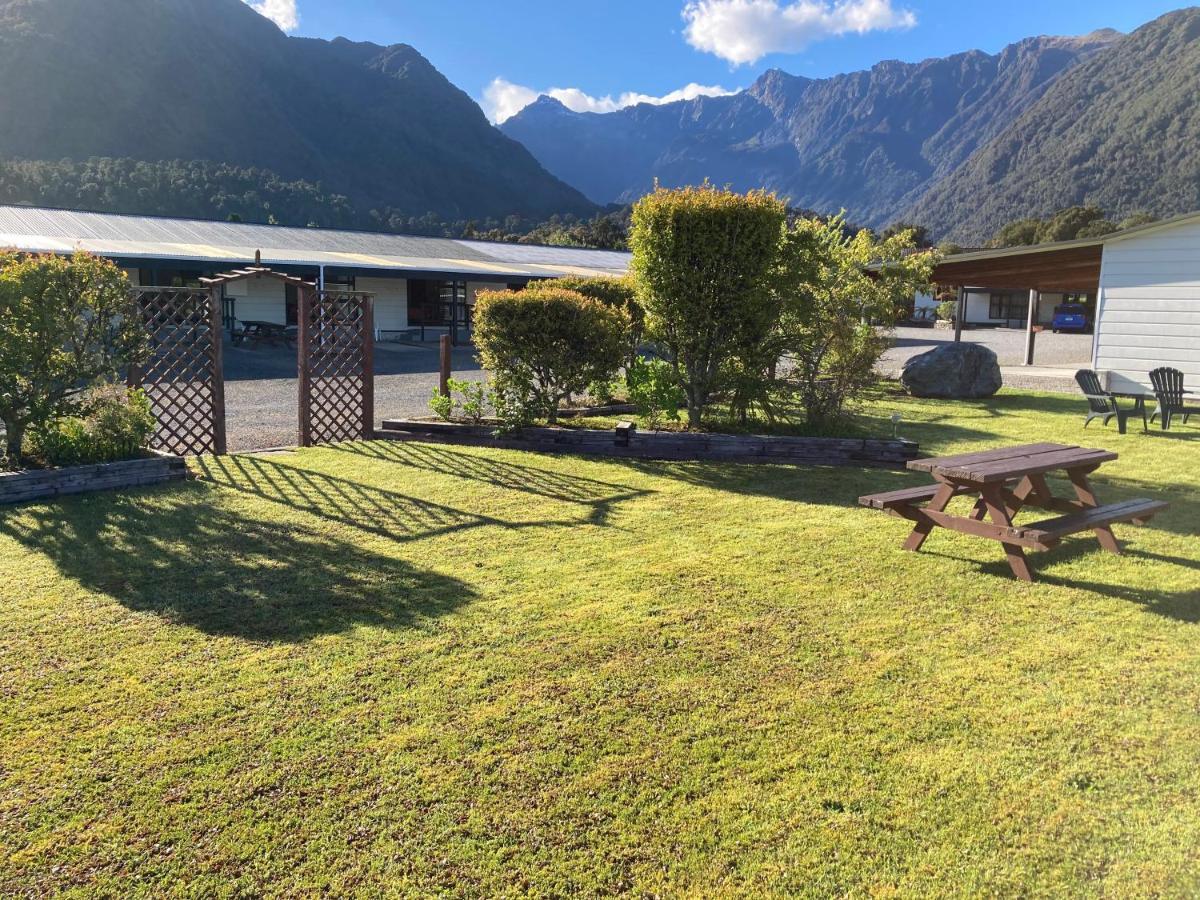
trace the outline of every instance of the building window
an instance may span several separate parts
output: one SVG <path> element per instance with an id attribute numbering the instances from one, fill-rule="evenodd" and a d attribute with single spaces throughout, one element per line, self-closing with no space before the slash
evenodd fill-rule
<path id="1" fill-rule="evenodd" d="M 989 318 L 993 320 L 1024 320 L 1028 313 L 1028 300 L 1011 293 L 995 293 L 990 296 Z"/>

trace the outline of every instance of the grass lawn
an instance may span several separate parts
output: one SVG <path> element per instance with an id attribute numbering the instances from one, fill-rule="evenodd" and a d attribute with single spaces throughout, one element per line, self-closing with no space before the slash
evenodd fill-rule
<path id="1" fill-rule="evenodd" d="M 1196 895 L 1200 874 L 1200 426 L 1149 435 L 1082 428 L 1081 399 L 1007 392 L 991 402 L 952 404 L 883 399 L 869 410 L 885 434 L 896 410 L 906 418 L 900 431 L 932 454 L 1050 438 L 1120 451 L 1095 479 L 1102 501 L 1149 494 L 1175 503 L 1150 529 L 1117 528 L 1129 555 L 1106 557 L 1087 536 L 1033 557 L 1041 584 L 1013 581 L 998 545 L 938 531 L 921 555 L 903 554 L 904 523 L 855 506 L 858 495 L 922 481 L 904 472 L 607 461 L 416 444 L 366 444 L 200 462 L 201 479 L 182 485 L 0 510 L 0 894 L 174 895 L 421 894 L 993 894 Z"/>

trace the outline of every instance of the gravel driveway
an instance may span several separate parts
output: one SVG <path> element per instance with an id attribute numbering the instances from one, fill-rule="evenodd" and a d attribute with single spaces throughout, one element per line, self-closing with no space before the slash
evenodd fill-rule
<path id="1" fill-rule="evenodd" d="M 279 347 L 240 348 L 226 345 L 225 356 L 227 435 L 230 451 L 241 451 L 295 445 L 298 438 L 298 388 L 295 351 Z M 377 419 L 429 414 L 428 400 L 438 381 L 439 357 L 435 347 L 415 347 L 407 345 L 379 344 L 376 348 L 375 406 Z M 484 376 L 471 348 L 458 348 L 453 355 L 454 377 L 467 380 L 481 380 Z"/>

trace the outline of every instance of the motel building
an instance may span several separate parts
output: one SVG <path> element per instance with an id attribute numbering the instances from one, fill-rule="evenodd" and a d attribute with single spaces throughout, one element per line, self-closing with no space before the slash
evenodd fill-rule
<path id="1" fill-rule="evenodd" d="M 980 251 L 946 257 L 934 270 L 935 283 L 957 288 L 959 311 L 956 339 L 961 339 L 961 324 L 1016 322 L 1027 331 L 1026 365 L 1035 364 L 1034 326 L 1047 324 L 1055 306 L 1079 298 L 1088 306 L 1093 338 L 1091 367 L 1099 373 L 1108 391 L 1142 393 L 1150 388 L 1149 371 L 1163 366 L 1181 370 L 1187 390 L 1200 393 L 1200 213 L 1194 213 L 1100 237 L 1033 246 Z"/>
<path id="2" fill-rule="evenodd" d="M 568 276 L 600 277 L 625 275 L 631 258 L 628 253 L 401 235 L 108 214 L 19 206 L 0 206 L 0 247 L 26 252 L 66 254 L 81 250 L 109 258 L 125 269 L 134 287 L 202 287 L 201 279 L 256 263 L 330 288 L 369 293 L 374 296 L 374 321 L 378 340 L 430 340 L 448 332 L 458 339 L 468 338 L 474 299 L 480 290 L 521 288 L 533 281 Z M 295 327 L 298 308 L 297 287 L 272 279 L 249 279 L 226 285 L 222 312 L 227 329 L 250 321 Z"/>

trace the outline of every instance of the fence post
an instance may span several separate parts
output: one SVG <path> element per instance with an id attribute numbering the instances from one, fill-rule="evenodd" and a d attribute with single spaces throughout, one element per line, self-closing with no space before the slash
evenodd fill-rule
<path id="1" fill-rule="evenodd" d="M 363 333 L 363 436 L 367 441 L 375 438 L 374 419 L 374 323 L 373 306 L 374 300 L 372 296 L 364 296 L 361 301 L 363 305 L 362 323 Z"/>
<path id="2" fill-rule="evenodd" d="M 223 368 L 223 321 L 222 292 L 220 287 L 216 286 L 210 288 L 210 326 L 211 354 L 212 426 L 214 453 L 219 456 L 227 453 L 226 411 Z"/>
<path id="3" fill-rule="evenodd" d="M 1026 328 L 1026 343 L 1024 365 L 1031 367 L 1034 363 L 1036 334 L 1035 326 L 1040 298 L 1040 292 L 1036 289 L 1030 289 Z"/>
<path id="4" fill-rule="evenodd" d="M 961 342 L 962 338 L 962 334 L 967 307 L 965 287 L 960 286 L 958 289 L 955 322 L 955 333 L 954 342 Z"/>
<path id="5" fill-rule="evenodd" d="M 446 397 L 450 397 L 449 381 L 451 377 L 452 367 L 451 339 L 450 335 L 443 335 L 440 339 L 440 371 L 439 392 Z"/>
<path id="6" fill-rule="evenodd" d="M 312 289 L 307 286 L 300 286 L 298 290 L 298 315 L 297 354 L 299 393 L 298 411 L 299 417 L 299 444 L 303 447 L 311 446 L 311 386 L 310 347 L 310 330 L 313 299 L 320 300 L 312 296 Z"/>

